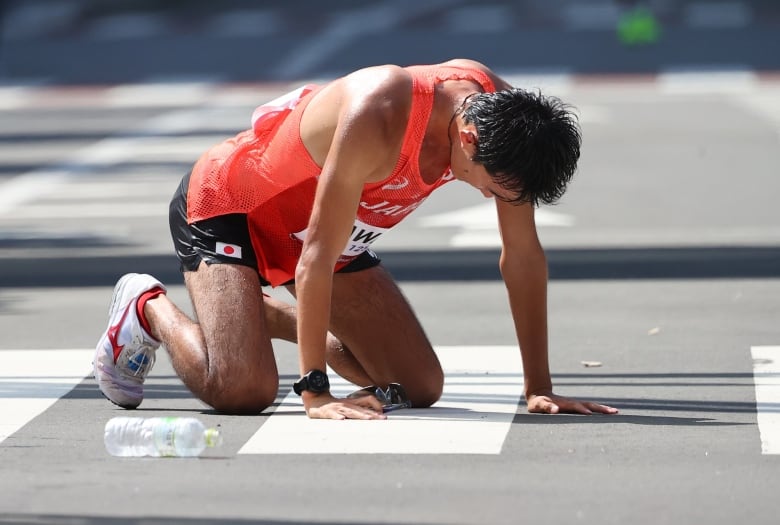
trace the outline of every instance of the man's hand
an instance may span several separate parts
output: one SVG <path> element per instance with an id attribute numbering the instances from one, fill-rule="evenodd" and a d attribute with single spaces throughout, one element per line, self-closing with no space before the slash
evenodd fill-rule
<path id="1" fill-rule="evenodd" d="M 588 415 L 596 413 L 607 414 L 614 414 L 618 413 L 618 409 L 592 402 L 578 400 L 556 395 L 551 392 L 548 394 L 533 394 L 528 396 L 527 401 L 527 407 L 529 412 L 534 413 L 545 413 L 549 414 L 566 413 L 576 413 Z"/>
<path id="2" fill-rule="evenodd" d="M 338 420 L 349 419 L 387 419 L 382 410 L 382 404 L 373 396 L 364 396 L 348 400 L 335 398 L 328 393 L 317 395 L 311 395 L 304 392 L 304 404 L 308 417 L 314 419 L 334 419 Z"/>

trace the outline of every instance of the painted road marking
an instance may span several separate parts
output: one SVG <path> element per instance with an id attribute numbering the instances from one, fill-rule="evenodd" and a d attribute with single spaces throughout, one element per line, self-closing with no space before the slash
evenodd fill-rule
<path id="1" fill-rule="evenodd" d="M 47 409 L 81 382 L 91 371 L 92 365 L 93 350 L 4 350 L 0 352 L 3 364 L 0 380 L 0 443 Z"/>
<path id="2" fill-rule="evenodd" d="M 546 95 L 554 95 L 560 97 L 569 95 L 573 90 L 575 78 L 571 72 L 564 70 L 558 71 L 536 72 L 509 71 L 505 71 L 501 77 L 511 85 L 528 90 L 539 90 Z"/>
<path id="3" fill-rule="evenodd" d="M 756 395 L 757 420 L 760 434 L 762 454 L 780 454 L 780 346 L 753 346 L 751 350 L 753 362 L 753 370 Z"/>
<path id="4" fill-rule="evenodd" d="M 758 76 L 754 71 L 737 67 L 730 71 L 681 71 L 660 73 L 657 80 L 659 89 L 662 94 L 682 95 L 689 94 L 700 94 L 751 93 L 755 91 L 758 81 Z"/>
<path id="5" fill-rule="evenodd" d="M 150 137 L 197 129 L 204 119 L 203 110 L 184 110 L 164 113 L 147 121 L 133 130 L 133 135 L 125 137 L 110 137 L 96 142 L 84 148 L 67 155 L 60 165 L 34 170 L 14 178 L 0 185 L 0 216 L 7 215 L 31 201 L 44 197 L 78 176 L 87 174 L 102 166 L 121 163 L 133 157 L 137 148 L 147 144 Z"/>
<path id="6" fill-rule="evenodd" d="M 439 227 L 455 227 L 461 229 L 450 238 L 450 245 L 454 247 L 501 247 L 501 241 L 495 204 L 492 201 L 484 204 L 468 207 L 449 212 L 426 216 L 419 220 L 418 224 L 424 227 L 432 228 Z M 574 218 L 570 215 L 551 211 L 544 208 L 537 208 L 535 212 L 535 221 L 538 227 L 570 227 L 574 225 Z"/>
<path id="7" fill-rule="evenodd" d="M 767 89 L 761 91 L 750 93 L 746 97 L 743 93 L 734 98 L 743 106 L 747 108 L 756 116 L 767 122 L 771 126 L 775 129 L 778 138 L 780 141 L 780 92 L 776 89 Z"/>
<path id="8" fill-rule="evenodd" d="M 516 346 L 440 346 L 435 348 L 445 372 L 444 392 L 441 400 L 429 409 L 406 409 L 391 413 L 386 421 L 349 421 L 309 420 L 305 414 L 299 397 L 291 392 L 262 427 L 239 449 L 239 454 L 303 454 L 376 453 L 399 454 L 499 454 L 516 413 L 521 398 L 523 378 L 519 351 Z M 354 387 L 332 376 L 332 390 L 338 397 L 349 393 Z"/>
<path id="9" fill-rule="evenodd" d="M 475 454 L 499 454 L 521 399 L 523 378 L 518 348 L 514 346 L 437 346 L 436 350 L 446 374 L 443 398 L 433 408 L 393 412 L 388 421 L 326 421 L 310 420 L 305 416 L 299 397 L 290 392 L 264 425 L 239 449 L 239 454 L 330 453 Z M 91 374 L 92 349 L 49 349 L 45 350 L 0 350 L 3 366 L 0 378 L 0 443 L 45 411 Z M 780 346 L 752 346 L 751 350 L 756 397 L 757 420 L 763 454 L 772 455 L 780 454 Z M 332 374 L 333 392 L 342 397 L 354 388 Z"/>

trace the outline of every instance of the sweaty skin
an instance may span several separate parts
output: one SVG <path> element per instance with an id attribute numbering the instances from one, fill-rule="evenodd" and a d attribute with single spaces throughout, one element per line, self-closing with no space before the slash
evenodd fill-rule
<path id="1" fill-rule="evenodd" d="M 334 265 L 349 236 L 364 184 L 383 180 L 391 173 L 399 154 L 411 102 L 411 79 L 403 69 L 393 66 L 383 66 L 359 71 L 334 82 L 317 94 L 308 107 L 301 122 L 301 138 L 314 161 L 322 167 L 307 235 L 295 274 L 298 303 L 297 323 L 301 375 L 312 369 L 324 369 L 327 336 L 330 316 Z M 616 413 L 615 409 L 594 403 L 577 401 L 553 394 L 548 359 L 546 285 L 547 265 L 535 228 L 533 207 L 529 205 L 511 205 L 495 197 L 506 192 L 494 183 L 485 169 L 471 160 L 478 139 L 473 125 L 465 124 L 457 112 L 468 95 L 480 90 L 479 85 L 469 81 L 447 81 L 438 86 L 420 157 L 422 179 L 432 183 L 449 165 L 456 178 L 468 183 L 496 201 L 502 240 L 500 269 L 508 291 L 511 310 L 522 353 L 528 409 L 532 412 Z M 348 403 L 328 395 L 315 395 L 306 392 L 303 402 L 310 417 L 342 417 Z M 451 64 L 480 68 L 490 75 L 498 90 L 512 87 L 481 65 L 473 61 L 459 60 Z M 360 414 L 373 415 L 354 409 Z"/>

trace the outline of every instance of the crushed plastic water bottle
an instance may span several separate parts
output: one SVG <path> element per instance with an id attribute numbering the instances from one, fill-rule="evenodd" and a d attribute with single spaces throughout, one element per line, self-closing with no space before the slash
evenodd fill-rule
<path id="1" fill-rule="evenodd" d="M 130 457 L 193 457 L 201 455 L 206 449 L 221 446 L 222 437 L 218 429 L 205 427 L 198 419 L 190 417 L 157 417 L 151 418 L 129 417 L 114 417 L 106 423 L 104 434 L 105 449 L 113 456 Z"/>

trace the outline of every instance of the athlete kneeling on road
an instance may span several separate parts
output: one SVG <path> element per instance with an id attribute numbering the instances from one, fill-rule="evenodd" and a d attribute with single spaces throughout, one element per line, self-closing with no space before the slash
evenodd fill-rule
<path id="1" fill-rule="evenodd" d="M 306 86 L 255 110 L 252 128 L 208 150 L 183 180 L 171 203 L 169 224 L 197 321 L 190 320 L 166 295 L 164 285 L 150 275 L 128 274 L 115 287 L 108 326 L 95 351 L 94 370 L 100 389 L 109 400 L 125 408 L 136 408 L 143 399 L 143 382 L 154 361 L 155 350 L 163 343 L 180 378 L 196 397 L 224 413 L 258 413 L 273 403 L 278 391 L 278 373 L 270 339 L 279 338 L 298 343 L 301 379 L 295 385 L 311 418 L 383 419 L 381 402 L 373 395 L 336 399 L 328 390 L 326 362 L 341 376 L 359 386 L 375 385 L 385 390 L 392 383 L 402 384 L 413 407 L 428 407 L 442 396 L 443 372 L 431 344 L 406 299 L 370 247 L 374 241 L 418 207 L 433 190 L 457 178 L 496 202 L 502 245 L 500 266 L 521 351 L 527 407 L 530 412 L 616 413 L 615 408 L 555 395 L 549 373 L 546 294 L 547 267 L 534 222 L 535 206 L 554 202 L 563 194 L 578 165 L 581 137 L 576 118 L 560 100 L 513 87 L 477 61 L 459 59 L 436 65 L 402 67 L 387 65 L 362 69 L 322 86 Z M 296 297 L 297 308 L 262 294 L 262 286 L 285 286 Z"/>

